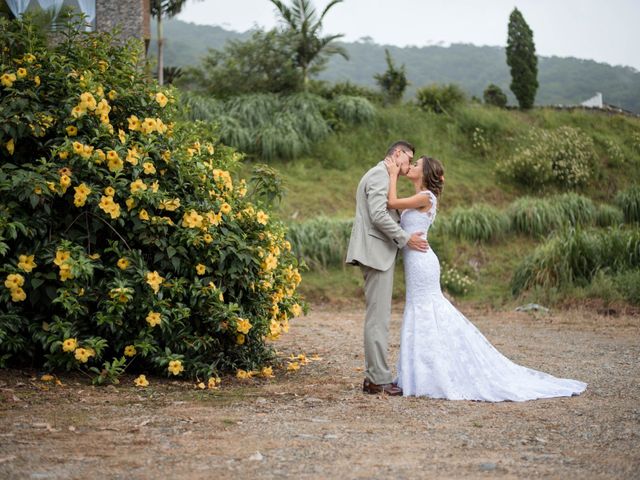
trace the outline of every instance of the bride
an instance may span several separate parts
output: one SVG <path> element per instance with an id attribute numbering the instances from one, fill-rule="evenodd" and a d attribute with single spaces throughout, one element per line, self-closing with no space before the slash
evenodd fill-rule
<path id="1" fill-rule="evenodd" d="M 515 364 L 494 348 L 478 329 L 444 297 L 441 290 L 439 261 L 432 249 L 422 252 L 404 248 L 403 253 L 406 289 L 406 301 L 402 325 L 397 384 L 406 396 L 425 396 L 452 400 L 505 401 L 524 401 L 534 399 L 577 395 L 584 391 L 587 384 L 576 380 L 562 379 Z M 403 209 L 400 226 L 408 233 L 419 231 L 426 232 L 435 219 L 438 199 L 442 192 L 444 181 L 443 167 L 438 160 L 423 156 L 413 163 L 407 175 L 414 185 L 416 194 L 407 198 L 397 198 L 396 186 L 399 169 L 393 160 L 385 162 L 390 177 L 388 209 Z"/>

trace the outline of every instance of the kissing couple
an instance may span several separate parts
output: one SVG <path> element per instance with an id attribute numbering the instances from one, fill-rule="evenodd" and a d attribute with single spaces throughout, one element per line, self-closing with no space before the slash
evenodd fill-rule
<path id="1" fill-rule="evenodd" d="M 476 327 L 444 297 L 440 284 L 440 266 L 438 258 L 427 242 L 427 234 L 435 219 L 444 184 L 444 168 L 440 161 L 425 155 L 414 161 L 415 147 L 406 141 L 397 141 L 389 148 L 384 159 L 367 171 L 359 183 L 356 195 L 356 213 L 347 254 L 346 263 L 360 266 L 363 275 L 366 306 L 364 329 L 365 375 L 363 389 L 365 393 L 398 396 L 423 396 L 442 399 L 488 401 L 523 401 L 535 399 L 579 395 L 588 384 L 575 380 L 563 379 L 515 364 L 495 349 Z M 401 342 L 395 381 L 387 361 L 387 355 L 393 280 L 396 256 L 402 249 L 406 291 L 406 298 L 401 331 Z M 397 181 L 399 176 L 406 177 L 414 186 L 415 194 L 406 198 L 397 198 Z"/>

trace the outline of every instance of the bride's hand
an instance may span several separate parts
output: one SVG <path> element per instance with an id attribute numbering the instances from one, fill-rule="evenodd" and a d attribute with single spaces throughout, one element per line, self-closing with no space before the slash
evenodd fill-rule
<path id="1" fill-rule="evenodd" d="M 390 176 L 394 176 L 396 177 L 399 175 L 400 169 L 396 162 L 390 159 L 386 159 L 385 161 L 385 165 Z"/>

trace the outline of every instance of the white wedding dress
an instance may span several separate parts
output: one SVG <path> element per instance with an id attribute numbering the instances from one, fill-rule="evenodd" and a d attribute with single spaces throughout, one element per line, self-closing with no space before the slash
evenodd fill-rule
<path id="1" fill-rule="evenodd" d="M 443 296 L 440 284 L 440 265 L 436 255 L 431 248 L 425 254 L 405 247 L 403 253 L 406 287 L 406 302 L 401 333 L 401 344 L 397 368 L 398 374 L 397 382 L 405 396 L 425 396 L 436 398 L 456 400 L 503 401 L 524 401 L 534 399 L 577 395 L 585 390 L 586 384 L 576 380 L 562 379 L 515 364 L 494 348 L 478 329 Z M 413 209 L 405 210 L 401 217 L 401 227 L 408 233 L 427 232 L 435 218 L 437 199 L 433 193 L 428 190 L 422 193 L 430 196 L 432 205 L 428 213 Z"/>

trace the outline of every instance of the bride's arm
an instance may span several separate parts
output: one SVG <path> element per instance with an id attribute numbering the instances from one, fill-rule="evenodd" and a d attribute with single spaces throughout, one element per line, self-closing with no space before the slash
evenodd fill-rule
<path id="1" fill-rule="evenodd" d="M 410 208 L 420 209 L 424 207 L 430 207 L 431 204 L 429 196 L 424 194 L 416 194 L 410 197 L 402 198 L 397 198 L 397 191 L 398 167 L 387 163 L 387 167 L 390 177 L 387 207 L 393 209 L 412 209 Z"/>

